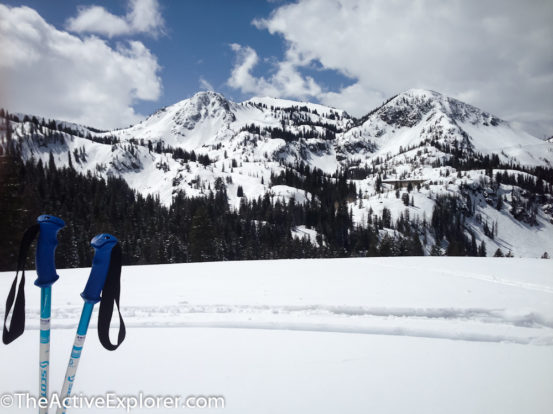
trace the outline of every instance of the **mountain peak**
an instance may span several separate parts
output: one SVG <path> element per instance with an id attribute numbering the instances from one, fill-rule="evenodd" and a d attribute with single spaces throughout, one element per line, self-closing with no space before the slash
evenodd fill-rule
<path id="1" fill-rule="evenodd" d="M 435 98 L 444 97 L 444 95 L 435 91 L 431 90 L 416 88 L 412 88 L 398 95 L 399 96 L 407 96 L 423 98 L 429 98 L 427 99 Z"/>
<path id="2" fill-rule="evenodd" d="M 214 99 L 222 101 L 228 101 L 225 96 L 218 92 L 212 91 L 198 91 L 190 98 L 188 99 L 195 99 L 199 100 L 206 99 Z"/>
<path id="3" fill-rule="evenodd" d="M 170 145 L 192 149 L 214 139 L 218 132 L 223 126 L 236 120 L 233 110 L 235 104 L 227 100 L 222 94 L 211 91 L 201 91 L 188 98 L 159 110 L 137 125 L 120 131 L 119 135 L 123 137 L 138 137 L 154 141 L 161 140 Z"/>
<path id="4" fill-rule="evenodd" d="M 454 122 L 459 122 L 489 126 L 495 126 L 506 123 L 497 117 L 474 106 L 432 90 L 420 89 L 411 89 L 399 94 L 387 102 L 375 112 L 382 114 L 381 119 L 387 122 L 389 121 L 398 126 L 407 126 L 411 127 L 427 115 L 445 115 Z"/>
<path id="5" fill-rule="evenodd" d="M 212 91 L 201 91 L 196 93 L 190 98 L 181 101 L 172 106 L 184 109 L 189 112 L 193 107 L 196 111 L 200 112 L 204 109 L 209 112 L 220 109 L 229 112 L 230 110 L 230 102 L 220 93 Z"/>

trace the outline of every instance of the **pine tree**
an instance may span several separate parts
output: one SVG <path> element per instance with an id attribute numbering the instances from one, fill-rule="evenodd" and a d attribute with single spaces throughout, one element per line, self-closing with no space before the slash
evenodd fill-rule
<path id="1" fill-rule="evenodd" d="M 189 233 L 191 260 L 194 261 L 206 261 L 212 259 L 214 250 L 214 231 L 213 226 L 205 208 L 204 207 L 200 207 L 193 216 L 190 228 L 190 233 Z"/>
<path id="2" fill-rule="evenodd" d="M 68 165 L 71 170 L 75 169 L 74 168 L 72 161 L 72 158 L 70 150 L 69 149 L 67 153 L 68 157 Z"/>
<path id="3" fill-rule="evenodd" d="M 470 256 L 477 256 L 478 254 L 478 250 L 474 233 L 471 232 L 471 247 L 469 253 Z"/>
<path id="4" fill-rule="evenodd" d="M 0 237 L 0 270 L 15 270 L 20 239 L 24 231 L 30 224 L 34 224 L 39 211 L 36 207 L 36 199 L 31 192 L 26 192 L 24 176 L 26 172 L 24 167 L 18 156 L 13 156 L 9 155 L 0 157 L 0 227 L 2 230 L 2 237 Z M 32 267 L 33 258 L 31 254 L 27 263 L 29 268 Z"/>
<path id="5" fill-rule="evenodd" d="M 434 244 L 431 249 L 430 254 L 432 256 L 442 256 L 442 251 L 438 244 Z"/>
<path id="6" fill-rule="evenodd" d="M 486 245 L 484 241 L 485 240 L 482 240 L 480 245 L 478 249 L 478 256 L 482 257 L 486 257 L 487 256 Z"/>
<path id="7" fill-rule="evenodd" d="M 48 167 L 49 173 L 53 173 L 56 169 L 56 166 L 53 154 L 53 153 L 50 149 L 49 154 L 49 158 Z"/>
<path id="8" fill-rule="evenodd" d="M 378 174 L 375 183 L 375 189 L 377 193 L 381 193 L 382 191 L 382 179 L 380 174 Z"/>
<path id="9" fill-rule="evenodd" d="M 392 227 L 391 222 L 391 212 L 388 208 L 384 207 L 382 213 L 382 224 L 384 228 L 390 228 Z"/>
<path id="10" fill-rule="evenodd" d="M 499 196 L 498 194 L 496 208 L 499 211 L 501 211 L 503 207 L 503 199 L 500 194 Z"/>

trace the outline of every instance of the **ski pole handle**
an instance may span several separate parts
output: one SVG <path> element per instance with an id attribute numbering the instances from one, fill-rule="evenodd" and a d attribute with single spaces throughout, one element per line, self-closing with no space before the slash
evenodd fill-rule
<path id="1" fill-rule="evenodd" d="M 94 303 L 92 304 L 99 302 L 101 298 L 101 293 L 105 284 L 109 268 L 112 248 L 118 243 L 117 238 L 109 234 L 104 233 L 96 236 L 92 239 L 91 244 L 95 251 L 91 272 L 84 290 L 81 295 L 85 302 Z"/>
<path id="2" fill-rule="evenodd" d="M 57 274 L 55 264 L 55 250 L 58 243 L 57 236 L 58 231 L 66 225 L 62 219 L 49 215 L 40 215 L 37 220 L 40 230 L 37 244 L 36 255 L 37 280 L 33 283 L 41 288 L 50 286 L 60 278 Z"/>

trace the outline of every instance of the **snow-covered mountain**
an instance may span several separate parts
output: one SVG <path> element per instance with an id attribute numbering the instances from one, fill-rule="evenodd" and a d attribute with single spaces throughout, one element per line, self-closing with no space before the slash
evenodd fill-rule
<path id="1" fill-rule="evenodd" d="M 267 134 L 244 134 L 244 129 L 251 124 L 259 128 L 277 128 L 299 137 L 303 133 L 304 139 L 299 138 L 292 144 L 281 134 L 275 133 L 269 146 L 269 158 L 287 162 L 302 161 L 328 172 L 334 172 L 343 160 L 368 160 L 381 156 L 395 156 L 410 148 L 420 148 L 433 141 L 446 145 L 457 146 L 468 154 L 475 153 L 486 155 L 497 154 L 502 162 L 536 166 L 549 166 L 553 161 L 553 152 L 546 142 L 515 128 L 508 123 L 490 114 L 472 106 L 432 91 L 414 89 L 398 95 L 360 120 L 356 120 L 343 111 L 321 105 L 269 98 L 254 98 L 239 104 L 227 100 L 220 94 L 212 92 L 201 92 L 186 100 L 160 110 L 141 123 L 127 129 L 109 132 L 103 135 L 114 135 L 122 140 L 143 139 L 191 151 L 209 150 L 218 145 L 228 150 L 234 147 L 231 145 L 253 135 L 258 144 L 267 144 Z M 286 143 L 286 150 L 283 149 L 282 137 Z M 329 140 L 326 132 L 334 136 Z"/>
<path id="2" fill-rule="evenodd" d="M 249 200 L 269 193 L 277 199 L 307 202 L 314 199 L 313 195 L 288 185 L 273 185 L 270 176 L 301 165 L 317 168 L 330 175 L 338 171 L 346 171 L 360 193 L 356 200 L 350 200 L 349 208 L 356 222 L 363 226 L 372 214 L 381 214 L 386 207 L 395 220 L 405 213 L 424 221 L 431 218 L 437 194 L 456 194 L 467 200 L 464 208 L 471 211 L 467 225 L 479 243 L 485 240 L 489 255 L 499 247 L 520 256 L 537 256 L 548 250 L 553 252 L 553 202 L 550 194 L 535 194 L 509 180 L 499 183 L 495 179 L 497 173 L 527 177 L 536 186 L 550 190 L 551 182 L 544 181 L 553 166 L 553 143 L 539 139 L 482 110 L 432 91 L 412 89 L 394 97 L 362 118 L 356 119 L 344 111 L 316 104 L 269 98 L 255 98 L 237 104 L 216 93 L 206 91 L 158 111 L 140 123 L 129 128 L 105 132 L 71 124 L 44 120 L 21 115 L 11 120 L 10 135 L 18 144 L 23 158 L 49 162 L 51 152 L 57 167 L 72 165 L 79 172 L 104 176 L 114 175 L 123 177 L 131 187 L 144 194 L 157 194 L 164 205 L 170 205 L 175 194 L 182 190 L 189 196 L 207 195 L 219 177 L 225 181 L 231 206 L 239 207 L 242 192 Z M 299 228 L 293 236 L 308 235 L 316 243 L 312 229 Z M 498 237 L 490 238 L 483 227 L 493 223 Z M 526 211 L 530 199 L 535 207 L 531 214 Z M 4 137 L 1 143 L 5 149 L 8 139 Z"/>
<path id="3" fill-rule="evenodd" d="M 360 125 L 345 132 L 341 138 L 342 142 L 354 144 L 371 140 L 378 149 L 369 156 L 393 156 L 409 148 L 419 148 L 432 141 L 445 145 L 456 146 L 467 154 L 476 153 L 487 155 L 497 154 L 502 162 L 510 162 L 528 165 L 536 165 L 550 166 L 553 161 L 553 152 L 550 146 L 543 141 L 515 128 L 508 123 L 490 114 L 472 106 L 433 91 L 412 89 L 393 98 L 385 104 L 365 117 Z M 426 159 L 440 155 L 432 152 Z M 353 152 L 352 156 L 360 156 Z"/>
<path id="4" fill-rule="evenodd" d="M 350 118 L 344 111 L 335 110 L 321 105 L 269 98 L 254 98 L 242 103 L 229 102 L 223 95 L 213 92 L 199 92 L 191 98 L 161 109 L 142 122 L 130 128 L 107 133 L 116 135 L 122 139 L 129 139 L 138 137 L 155 141 L 162 140 L 165 144 L 191 150 L 227 141 L 239 132 L 245 125 L 254 124 L 264 127 L 271 127 L 280 126 L 283 118 L 287 119 L 287 114 L 293 113 L 290 121 L 299 125 L 302 119 L 317 122 L 325 121 L 343 129 L 352 123 L 339 123 L 334 119 L 336 116 Z"/>

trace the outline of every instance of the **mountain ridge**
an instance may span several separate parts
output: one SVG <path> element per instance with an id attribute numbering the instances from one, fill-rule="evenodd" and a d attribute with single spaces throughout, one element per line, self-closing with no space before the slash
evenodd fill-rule
<path id="1" fill-rule="evenodd" d="M 356 188 L 356 196 L 343 200 L 355 224 L 365 226 L 372 215 L 390 214 L 394 221 L 406 214 L 421 221 L 431 216 L 439 202 L 436 197 L 449 195 L 471 200 L 462 208 L 471 213 L 465 226 L 467 234 L 473 234 L 478 243 L 485 241 L 496 248 L 510 249 L 522 255 L 539 255 L 544 245 L 553 251 L 553 202 L 550 196 L 552 182 L 553 144 L 531 136 L 488 112 L 433 91 L 411 89 L 391 98 L 360 119 L 353 118 L 347 112 L 317 104 L 270 98 L 255 98 L 235 104 L 216 92 L 200 92 L 191 97 L 159 110 L 140 123 L 124 129 L 102 132 L 72 124 L 31 118 L 3 118 L 22 159 L 54 163 L 57 168 L 71 167 L 80 173 L 104 177 L 114 176 L 123 178 L 129 186 L 144 195 L 156 195 L 164 205 L 170 206 L 181 191 L 189 197 L 207 197 L 222 181 L 227 189 L 229 207 L 236 209 L 246 200 L 254 200 L 269 195 L 275 200 L 305 204 L 321 203 L 322 199 L 293 177 L 307 177 L 317 169 L 330 179 L 345 179 Z M 507 237 L 505 243 L 493 238 L 483 224 L 496 221 Z M 302 228 L 292 235 L 309 233 L 313 241 L 320 230 Z M 517 241 L 515 233 L 522 222 L 524 236 Z M 426 252 L 440 240 L 431 237 Z M 391 231 L 393 235 L 399 230 L 384 227 L 379 231 Z M 6 152 L 7 139 L 3 137 L 2 146 Z"/>

